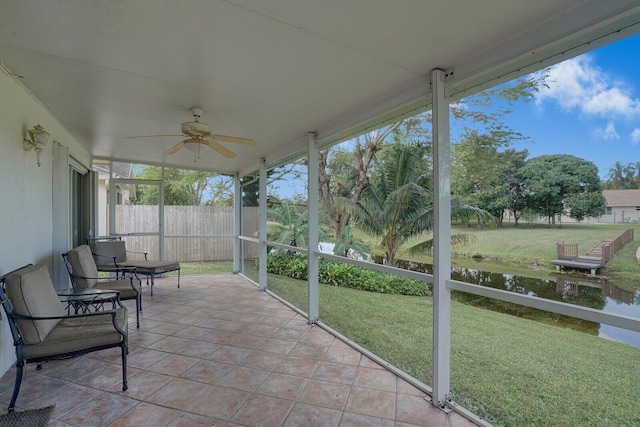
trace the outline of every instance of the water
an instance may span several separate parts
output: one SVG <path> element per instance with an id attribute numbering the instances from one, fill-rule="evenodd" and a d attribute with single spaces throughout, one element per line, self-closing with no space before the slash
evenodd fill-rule
<path id="1" fill-rule="evenodd" d="M 559 276 L 554 279 L 538 279 L 522 276 L 494 273 L 474 269 L 460 268 L 452 268 L 452 279 L 460 281 L 494 288 L 597 309 L 606 312 L 640 318 L 640 287 L 634 291 L 624 290 L 603 279 L 593 279 Z M 566 327 L 635 346 L 640 347 L 640 333 L 559 315 L 460 292 L 454 292 L 453 297 L 459 301 L 545 323 Z M 432 264 L 427 264 L 401 261 L 398 266 L 402 268 L 428 273 L 432 273 Z"/>

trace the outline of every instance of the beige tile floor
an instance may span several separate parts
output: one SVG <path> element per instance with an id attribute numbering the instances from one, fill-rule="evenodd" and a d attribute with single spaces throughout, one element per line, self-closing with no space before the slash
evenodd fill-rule
<path id="1" fill-rule="evenodd" d="M 129 354 L 128 359 L 129 390 L 121 392 L 121 370 L 119 349 L 111 349 L 72 359 L 45 363 L 41 371 L 36 371 L 34 364 L 27 365 L 17 405 L 19 410 L 56 404 L 50 426 L 229 426 L 435 426 L 468 427 L 474 425 L 456 413 L 446 414 L 425 401 L 426 395 L 319 327 L 308 325 L 303 317 L 238 275 L 184 276 L 178 290 L 175 278 L 157 279 L 153 298 L 145 285 L 140 330 L 135 329 L 135 314 L 130 304 Z M 11 369 L 0 380 L 0 402 L 6 409 L 13 387 L 15 371 Z"/>

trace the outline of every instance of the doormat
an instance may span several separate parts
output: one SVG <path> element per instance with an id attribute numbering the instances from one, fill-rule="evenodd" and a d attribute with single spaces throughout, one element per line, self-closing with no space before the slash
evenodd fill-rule
<path id="1" fill-rule="evenodd" d="M 51 405 L 46 407 L 22 411 L 16 411 L 1 415 L 0 416 L 0 427 L 46 427 L 48 424 L 52 413 L 56 405 Z"/>

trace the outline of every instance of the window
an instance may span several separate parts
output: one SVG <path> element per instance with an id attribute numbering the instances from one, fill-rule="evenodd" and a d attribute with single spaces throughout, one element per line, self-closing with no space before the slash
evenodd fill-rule
<path id="1" fill-rule="evenodd" d="M 608 206 L 606 208 L 606 215 L 612 215 L 612 207 Z"/>

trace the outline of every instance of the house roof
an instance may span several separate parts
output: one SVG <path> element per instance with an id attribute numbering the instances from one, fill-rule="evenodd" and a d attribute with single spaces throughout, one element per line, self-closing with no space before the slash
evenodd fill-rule
<path id="1" fill-rule="evenodd" d="M 113 162 L 112 166 L 113 170 L 113 177 L 116 178 L 128 179 L 132 178 L 132 171 L 133 165 L 128 163 L 118 162 Z M 98 163 L 93 165 L 93 170 L 97 171 L 101 179 L 108 179 L 111 174 L 110 169 L 110 165 Z"/>
<path id="2" fill-rule="evenodd" d="M 243 174 L 256 170 L 264 158 L 269 166 L 305 151 L 309 132 L 317 132 L 320 144 L 330 144 L 376 125 L 420 112 L 430 106 L 429 81 L 432 69 L 447 70 L 447 92 L 455 99 L 639 32 L 640 2 L 636 0 L 459 0 L 455 1 L 321 0 L 192 0 L 186 1 L 130 0 L 107 2 L 32 0 L 1 0 L 0 5 L 0 60 L 6 73 L 13 76 L 62 122 L 93 156 L 129 161 Z M 230 161 L 208 149 L 202 150 L 201 157 L 194 165 L 194 154 L 184 149 L 173 155 L 163 154 L 183 138 L 179 136 L 128 139 L 140 135 L 180 135 L 180 123 L 192 120 L 191 107 L 203 108 L 202 121 L 209 124 L 215 133 L 256 139 L 257 147 L 228 144 L 239 156 Z M 27 129 L 36 123 L 23 123 Z"/>
<path id="3" fill-rule="evenodd" d="M 603 190 L 603 195 L 606 200 L 607 206 L 612 207 L 621 207 L 640 206 L 640 189 L 628 189 L 626 190 Z"/>

